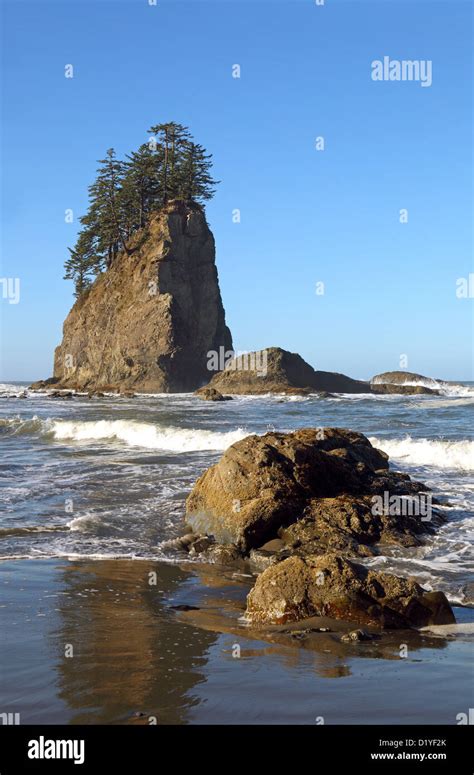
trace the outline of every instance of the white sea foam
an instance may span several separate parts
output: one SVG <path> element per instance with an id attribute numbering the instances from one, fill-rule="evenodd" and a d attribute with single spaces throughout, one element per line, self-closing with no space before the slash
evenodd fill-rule
<path id="1" fill-rule="evenodd" d="M 427 409 L 450 408 L 462 406 L 474 406 L 474 394 L 469 394 L 471 395 L 458 397 L 457 395 L 449 397 L 445 395 L 433 398 L 430 398 L 426 396 L 421 397 L 421 400 L 417 404 L 417 408 Z M 415 396 L 414 398 L 420 398 L 420 396 Z"/>
<path id="2" fill-rule="evenodd" d="M 467 440 L 453 441 L 443 440 L 415 439 L 408 436 L 403 439 L 387 439 L 373 437 L 369 438 L 373 446 L 381 449 L 389 455 L 390 459 L 394 459 L 414 465 L 428 465 L 445 469 L 454 469 L 466 471 L 474 471 L 474 441 Z"/>
<path id="3" fill-rule="evenodd" d="M 474 623 L 470 622 L 442 625 L 432 625 L 421 628 L 421 632 L 428 632 L 435 635 L 446 636 L 470 636 L 470 637 L 474 636 Z"/>
<path id="4" fill-rule="evenodd" d="M 225 432 L 160 426 L 155 424 L 130 420 L 72 421 L 64 421 L 56 420 L 51 423 L 51 432 L 56 440 L 68 441 L 118 440 L 130 446 L 179 452 L 214 450 L 224 450 L 232 444 L 248 435 L 241 427 L 234 431 Z"/>
<path id="5" fill-rule="evenodd" d="M 418 379 L 412 379 L 408 378 L 401 382 L 392 384 L 397 384 L 409 386 L 420 386 L 429 388 L 433 390 L 439 390 L 444 396 L 463 397 L 474 396 L 474 386 L 468 386 L 457 383 L 452 384 L 444 381 L 430 378 Z M 379 377 L 371 380 L 372 384 L 383 384 L 384 379 Z"/>
<path id="6" fill-rule="evenodd" d="M 67 523 L 67 527 L 72 531 L 83 532 L 89 532 L 97 528 L 100 524 L 100 519 L 98 516 L 89 514 L 90 515 L 86 515 L 74 518 Z"/>

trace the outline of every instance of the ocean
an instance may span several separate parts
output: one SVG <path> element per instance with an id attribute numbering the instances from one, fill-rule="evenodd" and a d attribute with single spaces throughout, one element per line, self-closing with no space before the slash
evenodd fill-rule
<path id="1" fill-rule="evenodd" d="M 2 446 L 0 544 L 0 559 L 35 558 L 157 559 L 173 562 L 180 558 L 163 545 L 183 531 L 184 502 L 196 479 L 219 458 L 223 450 L 246 435 L 308 427 L 336 426 L 360 431 L 390 456 L 390 465 L 428 484 L 441 503 L 448 522 L 420 549 L 394 549 L 373 562 L 402 575 L 413 575 L 426 586 L 444 590 L 452 602 L 474 605 L 474 444 L 473 435 L 474 385 L 444 386 L 442 395 L 391 396 L 339 395 L 333 398 L 268 396 L 235 398 L 227 403 L 207 403 L 189 394 L 91 398 L 56 399 L 26 390 L 26 398 L 20 400 L 25 385 L 0 385 L 0 438 Z"/>
<path id="2" fill-rule="evenodd" d="M 474 443 L 473 438 L 474 384 L 443 385 L 441 396 L 339 395 L 330 398 L 277 396 L 239 397 L 225 403 L 210 403 L 188 394 L 59 399 L 28 391 L 25 384 L 0 385 L 0 502 L 0 583 L 3 593 L 0 607 L 5 665 L 2 683 L 4 710 L 21 714 L 22 723 L 156 723 L 279 723 L 311 723 L 323 716 L 326 723 L 452 723 L 472 705 L 472 644 L 474 612 Z M 443 590 L 453 604 L 458 624 L 434 635 L 403 634 L 403 645 L 409 644 L 408 659 L 399 659 L 399 633 L 374 644 L 343 646 L 335 636 L 322 634 L 315 647 L 260 638 L 240 623 L 252 575 L 189 560 L 168 547 L 169 540 L 183 533 L 184 503 L 195 481 L 232 443 L 252 433 L 332 425 L 360 431 L 390 455 L 390 465 L 430 485 L 448 521 L 419 548 L 387 547 L 380 556 L 363 559 L 377 568 L 416 578 L 425 588 Z M 194 606 L 199 610 L 181 614 L 174 605 Z M 149 587 L 150 570 L 157 572 L 156 586 Z M 243 658 L 232 659 L 237 642 Z M 66 658 L 72 646 L 75 659 Z"/>

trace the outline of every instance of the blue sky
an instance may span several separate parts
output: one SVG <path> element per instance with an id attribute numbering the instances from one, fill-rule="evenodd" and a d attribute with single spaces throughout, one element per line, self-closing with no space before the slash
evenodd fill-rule
<path id="1" fill-rule="evenodd" d="M 223 182 L 206 212 L 217 243 L 217 261 L 224 304 L 236 349 L 255 349 L 276 345 L 298 352 L 318 369 L 342 371 L 360 379 L 400 365 L 400 355 L 406 354 L 409 370 L 449 379 L 472 379 L 472 299 L 456 297 L 456 281 L 472 272 L 472 63 L 471 59 L 472 9 L 471 2 L 327 1 L 320 7 L 313 0 L 216 2 L 161 0 L 151 7 L 148 0 L 34 3 L 4 0 L 2 7 L 2 277 L 21 278 L 21 298 L 17 305 L 0 298 L 3 325 L 1 380 L 44 378 L 52 373 L 53 352 L 72 301 L 72 284 L 62 279 L 67 246 L 74 243 L 78 218 L 86 208 L 87 188 L 106 149 L 113 145 L 121 156 L 144 141 L 149 125 L 172 119 L 189 126 L 196 140 L 214 154 L 214 175 Z M 433 82 L 429 88 L 415 82 L 373 82 L 370 63 L 385 56 L 395 59 L 432 60 Z M 65 64 L 74 64 L 74 79 L 64 78 Z M 64 223 L 67 208 L 74 210 L 75 224 Z M 325 151 L 314 149 L 317 136 L 324 136 Z M 241 65 L 241 79 L 232 78 L 232 65 Z M 408 209 L 408 223 L 399 223 L 402 208 Z M 241 210 L 241 223 L 232 223 L 234 209 Z M 324 282 L 324 295 L 316 295 L 317 282 Z"/>

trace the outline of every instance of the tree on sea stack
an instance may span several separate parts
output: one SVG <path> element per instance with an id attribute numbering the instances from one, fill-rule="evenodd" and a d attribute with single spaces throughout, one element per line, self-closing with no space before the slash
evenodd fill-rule
<path id="1" fill-rule="evenodd" d="M 157 150 L 161 149 L 162 159 L 158 169 L 162 205 L 170 199 L 179 198 L 181 191 L 181 169 L 184 145 L 189 141 L 190 134 L 187 128 L 174 122 L 154 125 L 148 130 L 156 142 Z"/>
<path id="2" fill-rule="evenodd" d="M 149 143 L 144 143 L 136 150 L 127 155 L 125 165 L 125 172 L 120 193 L 121 211 L 125 220 L 128 236 L 136 229 L 143 228 L 150 213 L 159 205 L 160 195 L 159 168 L 162 161 L 162 155 L 160 147 L 153 150 Z"/>
<path id="3" fill-rule="evenodd" d="M 120 193 L 124 175 L 124 163 L 116 158 L 115 150 L 111 147 L 106 154 L 106 158 L 98 161 L 102 165 L 98 170 L 98 177 L 89 189 L 90 197 L 90 209 L 87 218 L 91 219 L 91 228 L 93 228 L 98 239 L 98 247 L 99 253 L 105 256 L 105 262 L 108 269 L 120 249 L 127 250 L 124 235 L 124 221 L 123 216 L 120 212 Z"/>
<path id="4" fill-rule="evenodd" d="M 215 192 L 215 187 L 219 181 L 214 180 L 210 173 L 212 166 L 212 154 L 206 154 L 205 149 L 200 145 L 193 142 L 187 142 L 184 150 L 182 162 L 182 173 L 181 190 L 184 198 L 200 202 L 200 201 L 212 199 Z"/>
<path id="5" fill-rule="evenodd" d="M 78 299 L 92 283 L 91 273 L 94 269 L 96 258 L 93 242 L 94 240 L 93 234 L 84 228 L 79 234 L 78 239 L 74 248 L 68 248 L 70 255 L 69 259 L 65 263 L 65 272 L 64 279 L 70 279 L 74 281 L 74 294 Z"/>
<path id="6" fill-rule="evenodd" d="M 100 160 L 96 179 L 89 188 L 89 209 L 80 219 L 83 228 L 79 234 L 75 248 L 68 248 L 70 255 L 65 264 L 65 279 L 73 279 L 75 287 L 75 294 L 78 298 L 89 286 L 98 274 L 110 268 L 119 252 L 131 253 L 129 242 L 133 233 L 146 227 L 152 213 L 164 206 L 172 199 L 181 199 L 202 205 L 213 197 L 218 182 L 211 177 L 212 157 L 202 145 L 195 143 L 187 127 L 175 122 L 155 124 L 148 131 L 152 136 L 136 150 L 126 155 L 126 161 L 118 159 L 113 148 L 108 149 L 105 158 Z"/>

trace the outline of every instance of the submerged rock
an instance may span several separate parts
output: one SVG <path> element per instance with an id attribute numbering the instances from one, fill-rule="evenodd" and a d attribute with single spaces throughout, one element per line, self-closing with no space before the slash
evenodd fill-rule
<path id="1" fill-rule="evenodd" d="M 222 395 L 219 391 L 213 388 L 207 387 L 203 387 L 195 391 L 194 395 L 204 400 L 221 402 L 222 401 L 228 401 L 232 400 L 232 396 L 226 396 Z"/>
<path id="2" fill-rule="evenodd" d="M 253 549 L 262 549 L 265 542 L 279 538 L 286 547 L 299 554 L 326 552 L 328 548 L 360 553 L 359 546 L 369 547 L 382 541 L 416 546 L 423 534 L 433 533 L 433 525 L 417 516 L 382 513 L 374 508 L 374 498 L 388 492 L 392 495 L 414 495 L 427 489 L 423 484 L 413 481 L 406 475 L 388 471 L 388 455 L 374 447 L 363 434 L 337 428 L 305 429 L 286 434 L 273 432 L 260 436 L 249 436 L 228 448 L 218 463 L 207 470 L 196 483 L 186 503 L 186 520 L 195 532 L 213 535 L 218 543 L 236 545 L 244 554 Z"/>
<path id="3" fill-rule="evenodd" d="M 258 578 L 247 598 L 246 616 L 250 622 L 282 624 L 314 616 L 325 616 L 368 625 L 377 625 L 388 629 L 426 626 L 430 624 L 449 624 L 456 620 L 444 594 L 440 592 L 427 592 L 412 579 L 402 579 L 390 574 L 377 572 L 333 554 L 321 556 L 304 558 L 291 557 L 266 569 Z"/>
<path id="4" fill-rule="evenodd" d="M 59 382 L 59 379 L 53 377 L 50 378 L 45 380 L 40 380 L 33 383 L 29 386 L 29 390 L 41 392 L 48 390 Z"/>
<path id="5" fill-rule="evenodd" d="M 372 386 L 381 384 L 404 385 L 407 383 L 419 383 L 426 386 L 436 388 L 438 383 L 443 383 L 443 380 L 436 380 L 426 376 L 408 371 L 399 370 L 397 371 L 389 371 L 375 375 L 370 381 Z"/>
<path id="6" fill-rule="evenodd" d="M 359 642 L 370 641 L 374 639 L 374 636 L 362 629 L 358 629 L 342 635 L 341 640 L 343 642 Z"/>
<path id="7" fill-rule="evenodd" d="M 439 395 L 441 391 L 421 385 L 391 384 L 387 383 L 385 384 L 379 383 L 371 384 L 371 392 L 377 394 L 396 394 L 413 395 L 424 394 Z"/>

